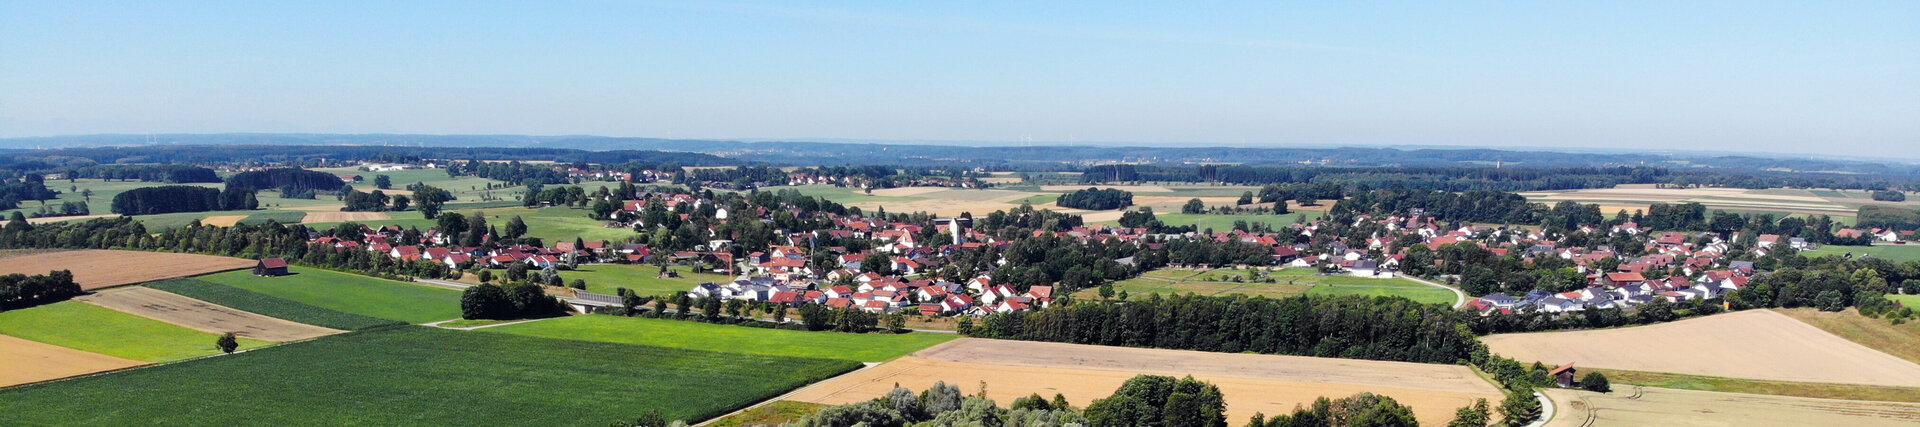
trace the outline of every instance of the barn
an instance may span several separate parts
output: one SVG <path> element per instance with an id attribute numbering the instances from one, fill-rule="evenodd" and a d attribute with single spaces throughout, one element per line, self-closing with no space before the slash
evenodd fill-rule
<path id="1" fill-rule="evenodd" d="M 1576 382 L 1575 378 L 1576 370 L 1573 363 L 1570 362 L 1548 372 L 1549 375 L 1555 378 L 1556 383 L 1561 387 L 1566 388 L 1570 388 L 1575 386 Z"/>
<path id="2" fill-rule="evenodd" d="M 266 277 L 281 276 L 289 274 L 288 269 L 288 264 L 281 258 L 267 258 L 259 260 L 253 270 L 253 274 Z"/>

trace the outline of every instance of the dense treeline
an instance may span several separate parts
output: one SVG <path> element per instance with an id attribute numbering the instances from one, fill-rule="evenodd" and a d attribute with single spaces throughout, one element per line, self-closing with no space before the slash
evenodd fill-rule
<path id="1" fill-rule="evenodd" d="M 296 190 L 339 191 L 345 184 L 338 176 L 328 173 L 295 168 L 276 168 L 264 170 L 243 172 L 230 177 L 226 181 L 228 187 L 241 187 L 257 189 L 268 188 L 292 188 Z"/>
<path id="2" fill-rule="evenodd" d="M 1164 299 L 1157 293 L 1144 300 L 1135 299 L 1121 303 L 1077 303 L 1039 311 L 996 314 L 985 317 L 979 326 L 964 332 L 977 337 L 1225 352 L 1243 352 L 1434 363 L 1462 363 L 1477 344 L 1466 325 L 1466 314 L 1442 305 L 1420 304 L 1404 298 L 1344 296 L 1301 296 L 1281 299 L 1179 295 Z"/>
<path id="3" fill-rule="evenodd" d="M 1638 166 L 1592 167 L 1406 167 L 1388 166 L 1354 167 L 1201 165 L 1197 166 L 1120 165 L 1089 166 L 1081 177 L 1084 183 L 1103 183 L 1141 181 L 1207 182 L 1251 185 L 1330 182 L 1350 186 L 1382 187 L 1395 185 L 1455 192 L 1473 190 L 1523 191 L 1607 188 L 1622 184 L 1662 184 L 1683 187 L 1707 186 L 1757 189 L 1782 187 L 1801 188 L 1870 189 L 1908 188 L 1920 185 L 1913 178 L 1899 175 L 1875 175 L 1798 172 L 1779 172 L 1740 168 L 1675 171 L 1667 168 Z"/>
<path id="4" fill-rule="evenodd" d="M 180 183 L 213 183 L 222 182 L 214 170 L 204 167 L 176 164 L 105 164 L 81 168 L 76 171 L 76 177 L 109 180 L 135 180 L 151 182 Z"/>
<path id="5" fill-rule="evenodd" d="M 562 184 L 570 182 L 565 172 L 557 171 L 550 165 L 525 164 L 518 161 L 501 162 L 484 162 L 477 160 L 470 160 L 464 163 L 458 162 L 451 162 L 445 171 L 451 176 L 459 176 L 468 175 L 506 182 L 515 185 L 527 186 L 549 184 Z"/>
<path id="6" fill-rule="evenodd" d="M 83 293 L 82 288 L 74 280 L 70 270 L 55 270 L 48 274 L 34 275 L 14 274 L 0 275 L 0 311 L 23 308 L 65 300 Z"/>
<path id="7" fill-rule="evenodd" d="M 1889 190 L 1885 191 L 1874 191 L 1871 196 L 1873 200 L 1879 201 L 1902 202 L 1906 201 L 1906 196 L 1904 192 L 1895 190 Z"/>
<path id="8" fill-rule="evenodd" d="M 681 183 L 688 181 L 696 181 L 736 190 L 746 190 L 754 188 L 759 185 L 785 185 L 790 177 L 782 169 L 760 166 L 742 166 L 733 168 L 722 168 L 696 169 L 681 177 Z"/>
<path id="9" fill-rule="evenodd" d="M 246 188 L 230 187 L 226 190 L 184 185 L 166 185 L 162 186 L 135 188 L 116 194 L 111 205 L 111 213 L 126 215 L 143 215 L 182 212 L 198 212 L 224 210 L 250 210 L 259 208 L 254 191 Z"/>
<path id="10" fill-rule="evenodd" d="M 700 153 L 632 150 L 595 151 L 559 148 L 508 148 L 519 143 L 500 143 L 470 142 L 440 147 L 363 146 L 347 145 L 299 145 L 335 142 L 324 136 L 320 139 L 304 139 L 297 135 L 232 134 L 228 135 L 191 135 L 203 139 L 200 143 L 217 145 L 159 145 L 83 148 L 36 151 L 0 152 L 0 169 L 20 173 L 58 173 L 100 164 L 141 163 L 272 165 L 303 167 L 348 166 L 366 162 L 419 164 L 428 159 L 528 160 L 609 164 L 633 162 L 698 166 L 740 164 L 740 161 Z M 417 138 L 485 138 L 466 136 L 422 136 Z M 128 141 L 128 145 L 147 143 L 142 141 Z"/>
<path id="11" fill-rule="evenodd" d="M 1091 210 L 1108 210 L 1124 208 L 1132 205 L 1132 193 L 1112 188 L 1102 189 L 1092 188 L 1065 193 L 1059 196 L 1056 202 L 1060 207 Z"/>
<path id="12" fill-rule="evenodd" d="M 1346 218 L 1362 214 L 1407 216 L 1418 210 L 1438 220 L 1489 223 L 1530 224 L 1536 222 L 1543 206 L 1527 202 L 1526 198 L 1514 193 L 1476 190 L 1457 193 L 1442 191 L 1401 187 L 1394 187 L 1350 194 L 1348 198 L 1337 202 L 1329 212 L 1329 217 Z"/>
<path id="13" fill-rule="evenodd" d="M 1856 224 L 1861 227 L 1873 227 L 1888 228 L 1898 230 L 1913 230 L 1920 229 L 1920 210 L 1889 206 L 1873 205 L 1866 205 L 1859 208 L 1856 219 Z"/>
<path id="14" fill-rule="evenodd" d="M 438 278 L 458 276 L 459 271 L 450 271 L 444 263 L 424 260 L 413 262 L 395 260 L 386 254 L 362 250 L 336 250 L 327 246 L 308 246 L 309 234 L 357 239 L 363 227 L 355 223 L 343 223 L 331 229 L 315 230 L 299 224 L 280 224 L 272 221 L 258 225 L 241 224 L 230 227 L 206 226 L 195 223 L 154 233 L 132 217 L 117 217 L 41 224 L 11 223 L 0 229 L 0 248 L 15 249 L 37 248 L 54 249 L 121 249 L 213 254 L 252 259 L 277 256 L 302 265 L 409 281 L 411 277 Z"/>

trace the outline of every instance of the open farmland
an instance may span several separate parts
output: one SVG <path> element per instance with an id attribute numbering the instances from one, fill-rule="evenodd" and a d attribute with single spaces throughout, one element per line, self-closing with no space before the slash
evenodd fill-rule
<path id="1" fill-rule="evenodd" d="M 310 224 L 347 222 L 361 222 L 387 220 L 392 218 L 385 212 L 325 212 L 324 211 L 307 213 L 300 222 Z"/>
<path id="2" fill-rule="evenodd" d="M 8 336 L 0 334 L 0 387 L 22 384 L 144 365 L 143 362 L 66 348 Z"/>
<path id="3" fill-rule="evenodd" d="M 75 298 L 82 301 L 123 312 L 201 331 L 218 334 L 232 332 L 238 336 L 265 341 L 282 342 L 313 338 L 343 331 L 298 323 L 225 307 L 148 287 L 129 287 L 104 291 Z"/>
<path id="4" fill-rule="evenodd" d="M 36 307 L 0 312 L 0 334 L 78 350 L 122 358 L 151 362 L 166 362 L 214 354 L 220 352 L 213 346 L 218 335 L 194 330 L 78 301 L 65 301 Z M 271 343 L 242 338 L 239 345 L 243 349 L 260 347 Z"/>
<path id="5" fill-rule="evenodd" d="M 1493 352 L 1525 362 L 1538 361 L 1549 364 L 1575 363 L 1579 366 L 1784 381 L 1920 387 L 1920 365 L 1841 338 L 1777 312 L 1766 310 L 1750 310 L 1653 325 L 1603 330 L 1488 335 L 1480 340 Z"/>
<path id="6" fill-rule="evenodd" d="M 645 410 L 659 410 L 670 419 L 703 420 L 860 366 L 850 361 L 763 356 L 442 330 L 422 327 L 401 327 L 364 331 L 232 355 L 80 379 L 0 390 L 0 424 L 117 425 L 302 425 L 329 424 L 486 425 L 603 425 L 632 419 Z"/>
<path id="7" fill-rule="evenodd" d="M 30 275 L 45 274 L 53 270 L 71 270 L 77 283 L 85 290 L 91 290 L 136 283 L 252 267 L 256 261 L 237 258 L 206 255 L 114 250 L 76 250 L 39 253 L 11 258 L 0 264 L 0 275 L 18 273 Z"/>
<path id="8" fill-rule="evenodd" d="M 839 359 L 872 362 L 884 361 L 954 339 L 957 335 L 942 333 L 910 333 L 906 334 L 815 332 L 722 325 L 685 321 L 602 315 L 582 315 L 508 325 L 484 329 L 480 331 L 553 338 L 570 339 L 764 355 Z"/>
<path id="9" fill-rule="evenodd" d="M 144 286 L 236 309 L 309 325 L 345 330 L 357 330 L 380 326 L 405 324 L 401 321 L 376 318 L 331 310 L 233 287 L 190 278 L 181 278 L 143 284 Z"/>
<path id="10" fill-rule="evenodd" d="M 1405 297 L 1421 303 L 1454 304 L 1457 296 L 1450 291 L 1425 285 L 1403 278 L 1367 278 L 1342 275 L 1320 275 L 1312 268 L 1289 268 L 1276 271 L 1257 271 L 1275 279 L 1275 283 L 1256 282 L 1256 271 L 1227 269 L 1201 270 L 1178 268 L 1168 268 L 1148 272 L 1140 276 L 1114 283 L 1115 292 L 1126 290 L 1130 297 L 1143 297 L 1148 293 L 1177 294 L 1191 293 L 1212 296 L 1237 294 L 1266 296 L 1271 298 L 1301 295 L 1356 295 Z M 1078 291 L 1078 298 L 1098 298 L 1097 288 Z M 1237 276 L 1243 279 L 1240 283 L 1232 280 Z"/>
<path id="11" fill-rule="evenodd" d="M 371 317 L 419 323 L 460 318 L 460 291 L 303 267 L 289 267 L 292 275 L 276 277 L 258 277 L 247 271 L 238 271 L 197 277 L 196 279 L 246 290 L 331 310 Z"/>
<path id="12" fill-rule="evenodd" d="M 696 273 L 692 267 L 677 265 L 669 266 L 670 270 L 676 272 L 680 277 L 658 278 L 658 266 L 643 264 L 593 264 L 580 266 L 574 270 L 560 271 L 561 276 L 568 281 L 579 279 L 587 282 L 589 292 L 608 294 L 615 294 L 618 288 L 624 287 L 642 296 L 667 295 L 688 290 L 701 283 L 722 283 L 731 282 L 732 278 L 723 274 Z M 501 274 L 500 270 L 495 272 L 496 276 Z M 465 279 L 472 278 L 470 274 Z"/>
<path id="13" fill-rule="evenodd" d="M 1796 214 L 1821 214 L 1849 217 L 1856 215 L 1858 206 L 1871 202 L 1838 194 L 1828 198 L 1808 190 L 1782 189 L 1752 190 L 1735 188 L 1655 188 L 1650 185 L 1623 185 L 1616 188 L 1529 192 L 1520 193 L 1531 201 L 1549 204 L 1565 201 L 1600 205 L 1603 214 L 1610 216 L 1619 211 L 1645 211 L 1651 203 L 1677 204 L 1697 201 L 1710 209 L 1776 212 Z"/>
<path id="14" fill-rule="evenodd" d="M 868 369 L 817 384 L 790 396 L 790 400 L 828 404 L 841 404 L 878 398 L 897 385 L 920 391 L 940 380 L 969 390 L 984 381 L 989 397 L 1003 403 L 1035 392 L 1047 397 L 1060 392 L 1077 408 L 1111 394 L 1124 381 L 1138 374 L 1190 376 L 1217 384 L 1225 395 L 1229 424 L 1242 424 L 1256 412 L 1270 414 L 1283 413 L 1322 397 L 1339 398 L 1365 391 L 1388 396 L 1412 408 L 1421 423 L 1438 426 L 1451 418 L 1456 407 L 1468 406 L 1475 397 L 1497 402 L 1502 396 L 1496 388 L 1463 366 L 1268 355 L 1218 353 L 965 338 L 944 344 Z"/>
<path id="15" fill-rule="evenodd" d="M 1559 410 L 1548 426 L 1725 426 L 1787 425 L 1910 426 L 1920 422 L 1920 404 L 1858 401 L 1652 388 L 1644 388 L 1638 391 L 1617 386 L 1612 394 L 1560 389 L 1543 389 Z"/>

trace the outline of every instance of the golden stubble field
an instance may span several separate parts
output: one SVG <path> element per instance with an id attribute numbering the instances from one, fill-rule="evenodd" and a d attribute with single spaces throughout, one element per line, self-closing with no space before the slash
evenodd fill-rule
<path id="1" fill-rule="evenodd" d="M 1489 335 L 1481 338 L 1491 351 L 1527 363 L 1537 361 L 1552 365 L 1573 362 L 1578 366 L 1766 380 L 1912 387 L 1920 385 L 1920 365 L 1864 346 L 1842 338 L 1782 314 L 1768 310 L 1748 310 L 1653 325 L 1600 330 Z"/>
<path id="2" fill-rule="evenodd" d="M 1412 408 L 1422 424 L 1443 425 L 1457 409 L 1480 397 L 1496 403 L 1502 396 L 1495 387 L 1462 366 L 1268 355 L 1222 353 L 963 338 L 886 363 L 811 386 L 789 396 L 788 400 L 827 404 L 853 403 L 880 397 L 897 385 L 921 391 L 940 381 L 959 386 L 964 392 L 975 393 L 984 382 L 989 397 L 1003 404 L 1035 392 L 1048 397 L 1061 393 L 1076 407 L 1109 395 L 1126 380 L 1139 374 L 1195 377 L 1218 385 L 1226 396 L 1230 424 L 1242 424 L 1256 412 L 1274 414 L 1291 411 L 1296 405 L 1307 405 L 1319 397 L 1340 398 L 1365 391 L 1388 396 Z"/>
<path id="3" fill-rule="evenodd" d="M 23 384 L 144 365 L 146 362 L 126 359 L 46 344 L 0 334 L 0 387 Z"/>
<path id="4" fill-rule="evenodd" d="M 1920 425 L 1920 404 L 1889 402 L 1874 402 L 1652 388 L 1639 389 L 1637 398 L 1633 388 L 1616 385 L 1614 392 L 1605 394 L 1565 389 L 1542 389 L 1554 402 L 1558 412 L 1548 426 L 1789 426 L 1847 426 L 1852 427 Z"/>
<path id="5" fill-rule="evenodd" d="M 0 262 L 0 275 L 18 273 L 30 275 L 45 274 L 54 270 L 70 270 L 84 290 L 92 290 L 122 285 L 252 267 L 257 261 L 237 258 L 206 255 L 116 250 L 76 250 L 38 253 L 6 258 Z"/>

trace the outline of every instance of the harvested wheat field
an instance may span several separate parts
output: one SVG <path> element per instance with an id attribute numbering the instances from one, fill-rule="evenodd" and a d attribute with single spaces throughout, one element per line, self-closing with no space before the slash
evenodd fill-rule
<path id="1" fill-rule="evenodd" d="M 1558 412 L 1547 426 L 1757 426 L 1822 425 L 1862 427 L 1867 426 L 1909 426 L 1920 424 L 1920 404 L 1856 401 L 1653 388 L 1635 389 L 1617 386 L 1613 392 L 1608 394 L 1562 389 L 1542 389 L 1554 402 Z"/>
<path id="2" fill-rule="evenodd" d="M 146 362 L 125 359 L 37 342 L 0 334 L 0 387 L 16 385 L 144 365 Z"/>
<path id="3" fill-rule="evenodd" d="M 1768 380 L 1914 387 L 1920 385 L 1920 365 L 1855 343 L 1771 310 L 1749 310 L 1654 325 L 1603 330 L 1489 335 L 1481 339 L 1493 352 L 1528 363 L 1537 361 L 1552 365 L 1572 362 L 1580 366 Z"/>
<path id="4" fill-rule="evenodd" d="M 84 220 L 99 218 L 119 217 L 119 214 L 98 214 L 94 215 L 43 217 L 30 218 L 26 219 L 29 224 L 41 224 L 45 223 L 69 221 Z M 4 226 L 10 221 L 6 220 L 0 220 L 0 226 Z"/>
<path id="5" fill-rule="evenodd" d="M 246 218 L 246 215 L 220 215 L 218 216 L 211 216 L 201 219 L 201 223 L 205 225 L 226 227 L 230 227 L 236 225 L 240 221 Z"/>
<path id="6" fill-rule="evenodd" d="M 304 216 L 301 223 L 330 223 L 356 221 L 367 221 L 386 220 L 391 218 L 386 212 L 311 212 Z"/>
<path id="7" fill-rule="evenodd" d="M 1048 397 L 1060 392 L 1075 406 L 1083 406 L 1113 393 L 1125 380 L 1139 374 L 1190 376 L 1217 384 L 1226 396 L 1229 422 L 1237 426 L 1257 412 L 1279 414 L 1323 396 L 1337 398 L 1365 391 L 1385 395 L 1413 408 L 1422 424 L 1444 424 L 1458 407 L 1468 406 L 1475 397 L 1497 402 L 1501 396 L 1497 389 L 1462 366 L 1247 354 L 1238 354 L 963 338 L 876 366 L 819 383 L 794 393 L 788 400 L 827 404 L 842 404 L 878 398 L 897 384 L 920 391 L 941 380 L 971 392 L 984 381 L 989 397 L 1003 404 L 1035 392 Z"/>
<path id="8" fill-rule="evenodd" d="M 284 342 L 311 338 L 339 333 L 343 331 L 298 323 L 235 309 L 147 287 L 131 287 L 104 291 L 75 298 L 76 299 L 111 309 L 197 330 L 216 334 L 231 332 L 241 337 L 274 342 Z"/>
<path id="9" fill-rule="evenodd" d="M 256 262 L 252 260 L 208 255 L 112 250 L 78 250 L 41 253 L 11 258 L 0 264 L 0 275 L 18 273 L 31 275 L 48 273 L 53 270 L 71 270 L 76 280 L 85 291 L 136 283 L 252 267 Z"/>
<path id="10" fill-rule="evenodd" d="M 889 188 L 873 190 L 871 194 L 875 196 L 894 197 L 907 197 L 939 192 L 948 190 L 948 188 L 927 186 L 928 187 L 905 187 Z"/>

